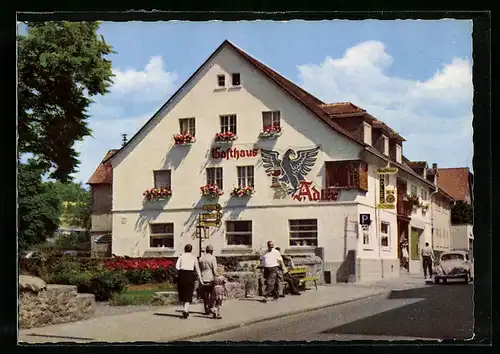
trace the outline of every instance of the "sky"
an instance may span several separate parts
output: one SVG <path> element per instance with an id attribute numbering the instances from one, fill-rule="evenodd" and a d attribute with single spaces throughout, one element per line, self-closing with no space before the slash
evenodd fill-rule
<path id="1" fill-rule="evenodd" d="M 254 57 L 325 102 L 351 102 L 387 124 L 407 139 L 403 146 L 403 154 L 412 161 L 426 160 L 429 164 L 436 163 L 441 167 L 472 167 L 472 109 L 473 97 L 472 74 L 472 21 L 458 20 L 366 20 L 360 21 L 334 20 L 330 21 L 290 21 L 186 22 L 182 21 L 158 22 L 103 22 L 99 31 L 117 53 L 107 56 L 113 62 L 114 83 L 108 95 L 95 98 L 90 110 L 89 126 L 94 133 L 75 145 L 80 154 L 81 165 L 74 175 L 76 180 L 86 183 L 108 150 L 121 147 L 121 134 L 126 133 L 131 138 L 226 38 Z"/>

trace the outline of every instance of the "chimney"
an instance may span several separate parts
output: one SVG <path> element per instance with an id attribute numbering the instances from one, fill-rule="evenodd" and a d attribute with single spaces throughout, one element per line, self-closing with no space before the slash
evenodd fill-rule
<path id="1" fill-rule="evenodd" d="M 432 166 L 433 169 L 437 169 L 438 167 L 437 163 L 433 163 Z"/>
<path id="2" fill-rule="evenodd" d="M 122 146 L 124 146 L 127 142 L 127 134 L 122 134 Z"/>

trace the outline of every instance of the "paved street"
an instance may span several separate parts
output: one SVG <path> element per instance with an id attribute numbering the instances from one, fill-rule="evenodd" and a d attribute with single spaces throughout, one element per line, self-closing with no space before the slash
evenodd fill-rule
<path id="1" fill-rule="evenodd" d="M 448 285 L 428 285 L 421 288 L 394 291 L 388 296 L 382 295 L 342 305 L 273 320 L 207 336 L 194 339 L 192 341 L 273 341 L 286 340 L 290 341 L 366 340 L 459 339 L 472 338 L 473 329 L 473 286 L 450 282 Z"/>

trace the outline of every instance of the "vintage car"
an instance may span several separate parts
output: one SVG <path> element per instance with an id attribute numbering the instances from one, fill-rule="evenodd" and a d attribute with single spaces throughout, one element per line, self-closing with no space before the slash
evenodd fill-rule
<path id="1" fill-rule="evenodd" d="M 448 251 L 441 254 L 439 260 L 439 264 L 436 265 L 433 270 L 434 276 L 434 281 L 437 285 L 442 279 L 442 283 L 446 283 L 448 279 L 463 279 L 465 283 L 469 283 L 473 278 L 474 274 L 473 263 L 470 259 L 468 252 L 464 251 Z"/>

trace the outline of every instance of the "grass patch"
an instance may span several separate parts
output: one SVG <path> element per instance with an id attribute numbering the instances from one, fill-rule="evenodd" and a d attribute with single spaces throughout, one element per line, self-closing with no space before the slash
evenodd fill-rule
<path id="1" fill-rule="evenodd" d="M 115 306 L 152 305 L 153 296 L 156 292 L 163 291 L 174 291 L 176 290 L 175 286 L 169 283 L 164 283 L 162 284 L 145 284 L 134 286 L 130 286 L 122 293 L 113 295 L 109 303 L 110 305 Z"/>

